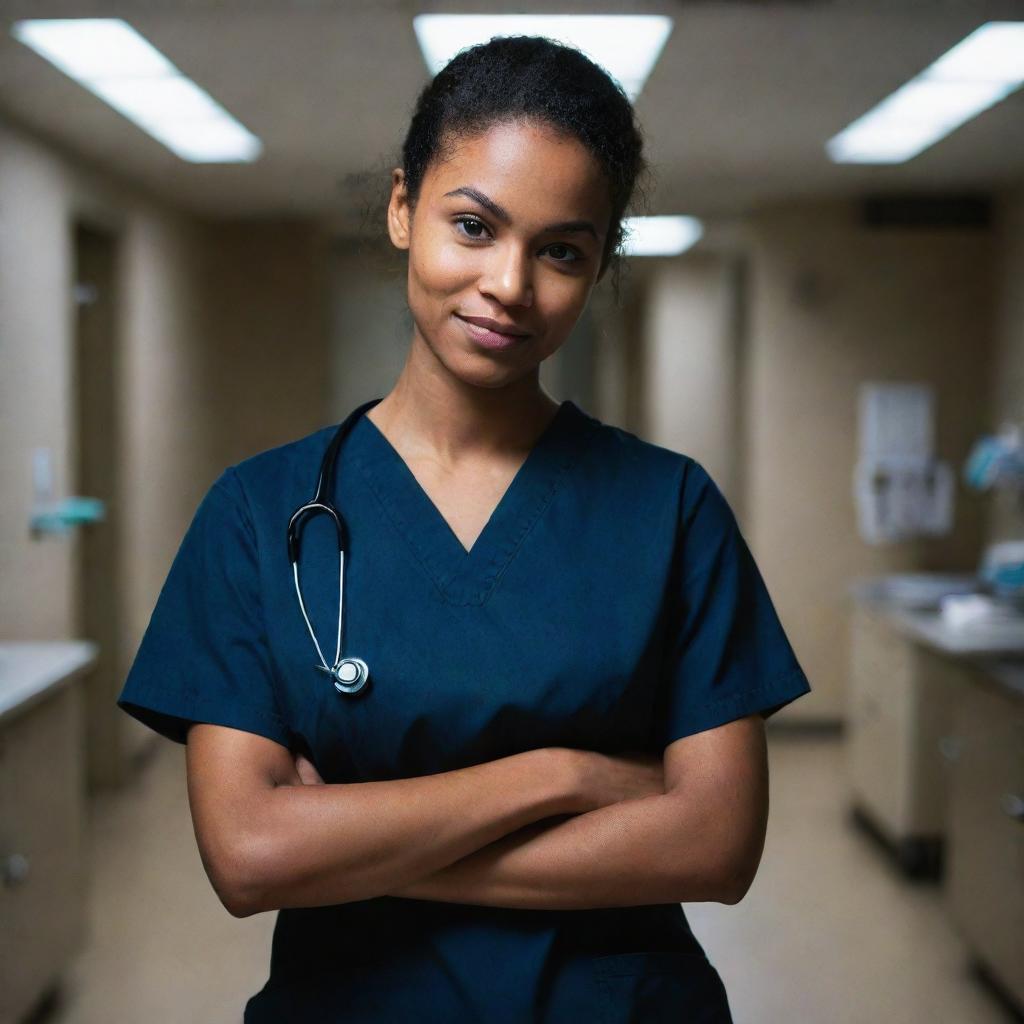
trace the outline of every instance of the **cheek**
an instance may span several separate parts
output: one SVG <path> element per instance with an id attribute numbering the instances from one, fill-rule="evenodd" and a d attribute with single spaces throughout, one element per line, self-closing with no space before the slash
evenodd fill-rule
<path id="1" fill-rule="evenodd" d="M 440 302 L 448 298 L 460 298 L 475 288 L 487 270 L 484 250 L 461 245 L 445 236 L 443 232 L 430 230 L 417 234 L 409 252 L 409 282 L 411 302 L 429 319 L 430 311 L 420 306 L 418 300 Z M 534 303 L 549 337 L 558 338 L 569 333 L 585 306 L 589 290 L 583 277 L 562 274 L 539 263 L 534 272 Z"/>
<path id="2" fill-rule="evenodd" d="M 587 301 L 588 286 L 582 277 L 573 277 L 552 271 L 546 274 L 539 275 L 536 284 L 535 298 L 537 303 L 545 313 L 546 318 L 550 324 L 570 329 L 580 315 Z"/>
<path id="3" fill-rule="evenodd" d="M 421 235 L 410 248 L 409 263 L 412 284 L 429 293 L 444 295 L 457 291 L 476 278 L 479 272 L 478 262 L 473 251 L 446 240 L 436 233 L 428 233 L 425 237 Z"/>

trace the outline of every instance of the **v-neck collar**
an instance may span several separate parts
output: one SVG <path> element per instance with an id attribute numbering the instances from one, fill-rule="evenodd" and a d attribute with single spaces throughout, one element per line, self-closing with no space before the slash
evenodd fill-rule
<path id="1" fill-rule="evenodd" d="M 401 456 L 375 424 L 363 414 L 352 429 L 352 457 L 361 470 L 369 486 L 447 603 L 466 605 L 484 603 L 504 569 L 516 555 L 529 532 L 553 498 L 579 448 L 578 439 L 595 422 L 569 399 L 563 401 L 519 468 L 470 550 L 467 551 Z"/>

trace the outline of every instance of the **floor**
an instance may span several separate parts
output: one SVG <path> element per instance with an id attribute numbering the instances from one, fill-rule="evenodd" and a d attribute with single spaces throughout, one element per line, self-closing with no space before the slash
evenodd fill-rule
<path id="1" fill-rule="evenodd" d="M 771 806 L 768 836 L 758 877 L 745 899 L 735 906 L 699 903 L 685 905 L 691 924 L 726 984 L 736 1024 L 1004 1024 L 1013 1019 L 971 972 L 965 949 L 945 915 L 939 888 L 903 882 L 846 816 L 842 742 L 836 735 L 770 732 Z M 55 999 L 37 1018 L 47 1024 L 179 1024 L 184 1021 L 240 1023 L 243 1003 L 265 980 L 274 914 L 235 920 L 223 910 L 209 886 L 196 850 L 186 800 L 183 749 L 162 739 L 134 785 L 95 801 L 92 816 L 94 878 L 91 940 L 67 976 Z"/>

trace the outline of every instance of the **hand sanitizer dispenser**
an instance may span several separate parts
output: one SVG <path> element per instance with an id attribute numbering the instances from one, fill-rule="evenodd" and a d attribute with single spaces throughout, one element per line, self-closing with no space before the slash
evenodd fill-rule
<path id="1" fill-rule="evenodd" d="M 52 448 L 40 447 L 32 451 L 33 509 L 30 521 L 30 529 L 33 535 L 66 534 L 74 528 L 83 524 L 101 521 L 105 518 L 105 504 L 101 499 L 77 496 L 69 496 L 59 500 L 54 497 L 54 478 Z"/>

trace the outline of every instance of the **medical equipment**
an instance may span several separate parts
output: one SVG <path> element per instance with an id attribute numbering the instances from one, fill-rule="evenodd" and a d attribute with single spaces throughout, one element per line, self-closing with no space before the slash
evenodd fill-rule
<path id="1" fill-rule="evenodd" d="M 295 588 L 300 608 L 321 663 L 315 667 L 331 676 L 338 693 L 355 694 L 363 690 L 369 682 L 369 667 L 361 657 L 341 657 L 343 619 L 345 551 L 348 546 L 347 528 L 343 519 L 331 500 L 334 489 L 335 465 L 342 442 L 360 416 L 383 399 L 376 398 L 358 407 L 341 423 L 326 450 L 321 463 L 315 494 L 311 500 L 298 508 L 291 516 L 287 530 L 288 557 L 292 565 Z M 300 586 L 298 564 L 302 529 L 311 517 L 321 513 L 329 516 L 335 525 L 339 555 L 339 582 L 336 650 L 332 666 L 328 664 L 319 645 L 304 604 Z"/>

